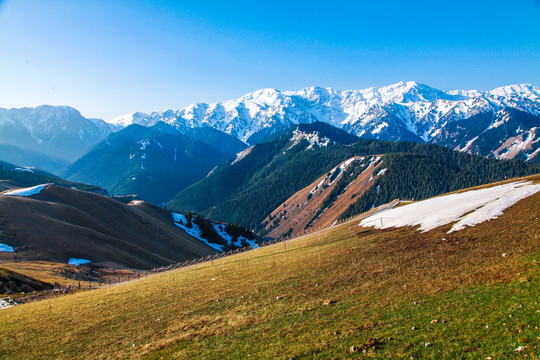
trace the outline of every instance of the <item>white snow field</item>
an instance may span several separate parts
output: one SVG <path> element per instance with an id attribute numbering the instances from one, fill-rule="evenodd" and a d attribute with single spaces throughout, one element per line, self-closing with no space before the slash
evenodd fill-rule
<path id="1" fill-rule="evenodd" d="M 29 196 L 37 194 L 41 192 L 48 184 L 40 184 L 42 185 L 37 185 L 32 187 L 24 188 L 20 188 L 8 191 L 3 193 L 2 195 L 11 196 Z"/>
<path id="2" fill-rule="evenodd" d="M 383 229 L 395 227 L 412 226 L 420 225 L 419 230 L 425 232 L 456 221 L 448 233 L 461 230 L 468 226 L 473 226 L 482 222 L 494 219 L 501 215 L 505 209 L 540 190 L 540 184 L 532 184 L 532 182 L 514 182 L 478 190 L 472 190 L 461 193 L 442 196 L 421 201 L 396 208 L 389 209 L 375 214 L 362 220 L 359 225 L 365 227 L 372 227 Z"/>

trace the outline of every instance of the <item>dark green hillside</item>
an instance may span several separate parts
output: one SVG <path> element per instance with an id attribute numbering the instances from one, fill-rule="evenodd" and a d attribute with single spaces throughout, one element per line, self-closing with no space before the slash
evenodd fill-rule
<path id="1" fill-rule="evenodd" d="M 162 129 L 163 125 L 147 128 L 137 125 L 132 125 L 121 131 L 112 134 L 73 164 L 63 174 L 69 179 L 96 184 L 105 188 L 112 194 L 137 194 L 142 198 L 151 202 L 160 203 L 168 200 L 181 190 L 206 176 L 213 167 L 225 160 L 227 156 L 223 154 L 206 144 L 171 130 L 169 126 Z"/>
<path id="2" fill-rule="evenodd" d="M 48 183 L 52 183 L 59 186 L 66 187 L 75 188 L 79 190 L 94 192 L 106 193 L 106 191 L 97 186 L 68 181 L 49 173 L 35 168 L 22 170 L 20 167 L 0 160 L 0 180 L 9 181 L 13 186 L 20 187 L 28 187 Z"/>
<path id="3" fill-rule="evenodd" d="M 375 204 L 384 203 L 396 198 L 424 198 L 445 192 L 512 177 L 521 176 L 540 172 L 540 167 L 526 164 L 519 161 L 498 161 L 453 151 L 439 146 L 418 143 L 394 142 L 361 139 L 353 145 L 336 144 L 311 150 L 306 150 L 308 143 L 304 140 L 292 148 L 292 133 L 288 133 L 270 142 L 255 145 L 243 159 L 235 163 L 231 160 L 221 165 L 209 176 L 178 194 L 168 205 L 171 209 L 196 211 L 216 220 L 236 222 L 260 231 L 262 222 L 266 216 L 296 192 L 305 187 L 343 161 L 355 155 L 387 154 L 381 167 L 388 169 L 379 184 L 379 195 L 375 187 L 357 199 L 357 203 L 348 210 L 344 216 L 367 210 Z"/>
<path id="4" fill-rule="evenodd" d="M 520 161 L 494 160 L 447 150 L 442 148 L 434 149 L 432 154 L 420 153 L 390 153 L 384 156 L 381 168 L 387 168 L 386 173 L 364 194 L 343 213 L 341 217 L 345 218 L 365 211 L 398 198 L 421 200 L 436 195 L 509 178 L 534 174 L 540 172 L 540 166 L 526 164 Z M 441 149 L 445 151 L 436 151 Z"/>
<path id="5" fill-rule="evenodd" d="M 266 142 L 279 136 L 288 131 L 288 127 L 284 125 L 276 123 L 271 127 L 262 129 L 252 135 L 248 138 L 246 142 L 251 145 L 251 144 L 255 144 L 259 143 Z"/>

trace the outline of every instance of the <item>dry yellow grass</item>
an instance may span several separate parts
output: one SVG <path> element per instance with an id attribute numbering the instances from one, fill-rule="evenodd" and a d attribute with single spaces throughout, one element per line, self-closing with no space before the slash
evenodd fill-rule
<path id="1" fill-rule="evenodd" d="M 61 264 L 52 262 L 37 261 L 33 262 L 23 261 L 8 261 L 10 260 L 0 262 L 0 267 L 5 268 L 47 283 L 53 284 L 56 282 L 64 286 L 72 282 L 72 278 L 65 275 L 64 269 L 68 267 L 75 268 L 74 266 L 70 266 L 65 264 Z"/>

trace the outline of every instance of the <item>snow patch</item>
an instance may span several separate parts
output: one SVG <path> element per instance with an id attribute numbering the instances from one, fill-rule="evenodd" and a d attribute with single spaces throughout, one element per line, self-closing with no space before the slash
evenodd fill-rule
<path id="1" fill-rule="evenodd" d="M 32 169 L 24 167 L 17 167 L 12 169 L 13 171 L 26 172 L 34 173 L 34 171 Z"/>
<path id="2" fill-rule="evenodd" d="M 425 232 L 446 224 L 458 221 L 449 232 L 457 231 L 469 226 L 473 226 L 479 223 L 496 218 L 502 214 L 504 210 L 520 200 L 540 191 L 540 184 L 532 184 L 532 182 L 516 182 L 508 184 L 495 186 L 490 188 L 475 190 L 433 198 L 377 213 L 361 221 L 360 226 L 368 227 L 372 226 L 382 229 L 396 227 L 421 225 L 419 229 Z"/>
<path id="3" fill-rule="evenodd" d="M 82 264 L 90 263 L 91 262 L 90 260 L 75 258 L 70 258 L 68 262 L 68 264 L 78 266 Z"/>
<path id="4" fill-rule="evenodd" d="M 229 246 L 231 246 L 233 237 L 226 232 L 225 229 L 225 225 L 219 224 L 213 224 L 213 226 L 217 233 L 226 241 Z"/>
<path id="5" fill-rule="evenodd" d="M 142 150 L 146 150 L 146 148 L 149 144 L 150 146 L 150 141 L 146 139 L 144 139 L 138 142 L 139 146 L 140 144 L 140 149 Z"/>
<path id="6" fill-rule="evenodd" d="M 306 139 L 310 145 L 305 149 L 308 150 L 315 149 L 316 147 L 320 148 L 322 147 L 326 147 L 333 142 L 329 139 L 325 137 L 320 135 L 317 131 L 310 133 L 306 133 L 297 129 L 293 131 L 293 135 L 291 139 L 294 143 L 287 149 L 290 149 L 298 144 L 302 139 Z"/>
<path id="7" fill-rule="evenodd" d="M 478 138 L 478 136 L 477 136 L 473 138 L 467 142 L 466 146 L 462 149 L 459 151 L 464 152 L 470 151 L 469 150 L 472 145 Z"/>
<path id="8" fill-rule="evenodd" d="M 254 248 L 258 248 L 257 243 L 255 240 L 250 240 L 244 237 L 240 236 L 235 240 L 237 241 L 233 241 L 234 237 L 229 234 L 225 231 L 225 225 L 221 224 L 213 224 L 213 226 L 217 233 L 226 241 L 227 241 L 228 246 L 231 246 L 242 247 L 244 243 Z"/>
<path id="9" fill-rule="evenodd" d="M 527 155 L 527 157 L 526 161 L 528 161 L 535 157 L 536 156 L 540 153 L 540 147 L 538 148 L 533 152 L 532 153 Z"/>
<path id="10" fill-rule="evenodd" d="M 243 246 L 240 244 L 245 243 L 249 246 L 250 246 L 254 249 L 258 248 L 258 246 L 256 240 L 250 240 L 244 237 L 240 236 L 239 236 L 237 240 L 237 246 Z"/>
<path id="11" fill-rule="evenodd" d="M 0 252 L 15 252 L 14 248 L 6 244 L 0 243 Z"/>
<path id="12" fill-rule="evenodd" d="M 196 225 L 192 218 L 191 222 L 192 226 L 191 228 L 186 227 L 187 221 L 186 217 L 181 214 L 173 213 L 173 220 L 176 226 L 180 227 L 182 229 L 191 236 L 196 238 L 203 242 L 207 245 L 211 247 L 220 252 L 223 252 L 223 246 L 210 242 L 206 239 L 202 237 L 201 232 L 197 224 Z"/>
<path id="13" fill-rule="evenodd" d="M 48 184 L 40 184 L 42 185 L 37 185 L 32 187 L 15 189 L 3 193 L 2 195 L 11 196 L 31 196 L 40 193 Z"/>
<path id="14" fill-rule="evenodd" d="M 252 146 L 240 152 L 236 155 L 236 159 L 230 164 L 232 165 L 243 159 L 245 157 L 251 152 L 254 146 Z"/>
<path id="15" fill-rule="evenodd" d="M 384 128 L 388 126 L 388 124 L 386 123 L 382 123 L 378 125 L 375 129 L 370 132 L 373 134 L 379 134 Z"/>

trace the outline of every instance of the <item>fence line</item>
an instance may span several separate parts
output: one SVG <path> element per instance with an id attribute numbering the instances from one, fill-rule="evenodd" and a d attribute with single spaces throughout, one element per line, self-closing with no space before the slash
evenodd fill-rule
<path id="1" fill-rule="evenodd" d="M 88 281 L 88 286 L 81 285 L 81 281 L 78 282 L 78 289 L 86 288 L 89 289 L 102 287 L 135 280 L 139 280 L 142 278 L 168 271 L 180 269 L 186 267 L 204 263 L 211 262 L 213 267 L 213 261 L 222 258 L 241 253 L 281 243 L 288 241 L 320 231 L 348 222 L 359 219 L 377 211 L 380 207 L 370 209 L 370 210 L 341 220 L 337 220 L 330 225 L 306 229 L 302 233 L 298 233 L 262 242 L 256 246 L 247 246 L 240 248 L 232 249 L 226 252 L 214 254 L 199 258 L 192 259 L 149 270 L 125 277 L 110 278 L 105 281 L 98 281 L 97 284 Z M 75 289 L 74 282 L 66 287 L 56 287 L 50 292 L 59 294 L 71 292 Z M 414 199 L 396 199 L 386 205 L 390 207 L 394 206 L 403 201 L 414 201 Z"/>

